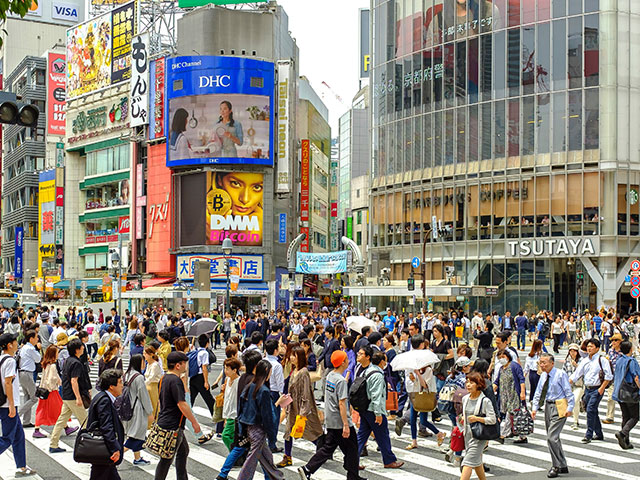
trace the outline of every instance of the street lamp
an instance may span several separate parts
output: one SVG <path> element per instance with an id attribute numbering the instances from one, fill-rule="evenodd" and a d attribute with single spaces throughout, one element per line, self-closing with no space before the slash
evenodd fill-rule
<path id="1" fill-rule="evenodd" d="M 225 258 L 226 280 L 226 312 L 231 314 L 230 301 L 230 257 L 232 253 L 233 249 L 233 244 L 230 238 L 225 238 L 222 244 L 222 248 L 223 254 Z"/>

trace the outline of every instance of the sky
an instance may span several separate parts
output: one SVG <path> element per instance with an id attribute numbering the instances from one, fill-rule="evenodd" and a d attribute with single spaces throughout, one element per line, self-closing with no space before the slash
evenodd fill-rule
<path id="1" fill-rule="evenodd" d="M 369 0 L 277 0 L 289 17 L 289 29 L 296 41 L 300 51 L 300 74 L 306 76 L 329 110 L 332 137 L 337 137 L 338 118 L 349 109 L 352 100 L 359 89 L 358 59 L 359 55 L 359 39 L 358 12 L 360 8 L 369 8 Z M 322 86 L 322 82 L 326 82 L 338 96 L 342 98 L 344 104 L 340 103 L 328 89 Z"/>

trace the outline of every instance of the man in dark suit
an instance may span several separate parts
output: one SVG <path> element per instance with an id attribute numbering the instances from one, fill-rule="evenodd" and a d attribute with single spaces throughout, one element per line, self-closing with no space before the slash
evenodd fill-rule
<path id="1" fill-rule="evenodd" d="M 259 326 L 252 315 L 249 320 L 249 321 L 246 322 L 245 331 L 246 338 L 250 338 L 252 333 L 260 328 L 259 327 Z"/>
<path id="2" fill-rule="evenodd" d="M 123 386 L 122 373 L 114 369 L 108 369 L 102 373 L 99 380 L 101 391 L 92 401 L 89 409 L 87 425 L 90 430 L 99 428 L 104 438 L 107 448 L 111 454 L 111 465 L 96 465 L 92 464 L 90 480 L 121 480 L 116 467 L 123 461 L 124 441 L 125 437 L 124 428 L 114 404 L 115 399 L 122 394 Z"/>

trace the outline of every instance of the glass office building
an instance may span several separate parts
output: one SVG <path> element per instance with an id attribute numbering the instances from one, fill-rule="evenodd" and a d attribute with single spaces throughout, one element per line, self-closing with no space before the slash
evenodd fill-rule
<path id="1" fill-rule="evenodd" d="M 390 267 L 392 280 L 408 278 L 412 256 L 422 257 L 423 240 L 426 244 L 426 280 L 445 278 L 445 266 L 454 267 L 457 279 L 463 285 L 490 285 L 499 287 L 497 296 L 468 298 L 470 308 L 519 311 L 623 304 L 628 309 L 631 298 L 624 279 L 633 258 L 640 253 L 639 221 L 640 147 L 640 47 L 638 39 L 628 33 L 640 29 L 640 3 L 602 0 L 373 0 L 373 51 L 371 79 L 373 161 L 371 238 L 370 243 L 372 271 Z"/>

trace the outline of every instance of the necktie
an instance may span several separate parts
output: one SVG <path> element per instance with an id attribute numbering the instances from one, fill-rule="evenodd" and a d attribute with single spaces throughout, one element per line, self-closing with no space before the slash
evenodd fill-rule
<path id="1" fill-rule="evenodd" d="M 550 375 L 548 374 L 547 373 L 547 377 L 542 389 L 542 390 L 538 407 L 542 408 L 546 399 L 547 394 L 549 386 Z"/>

